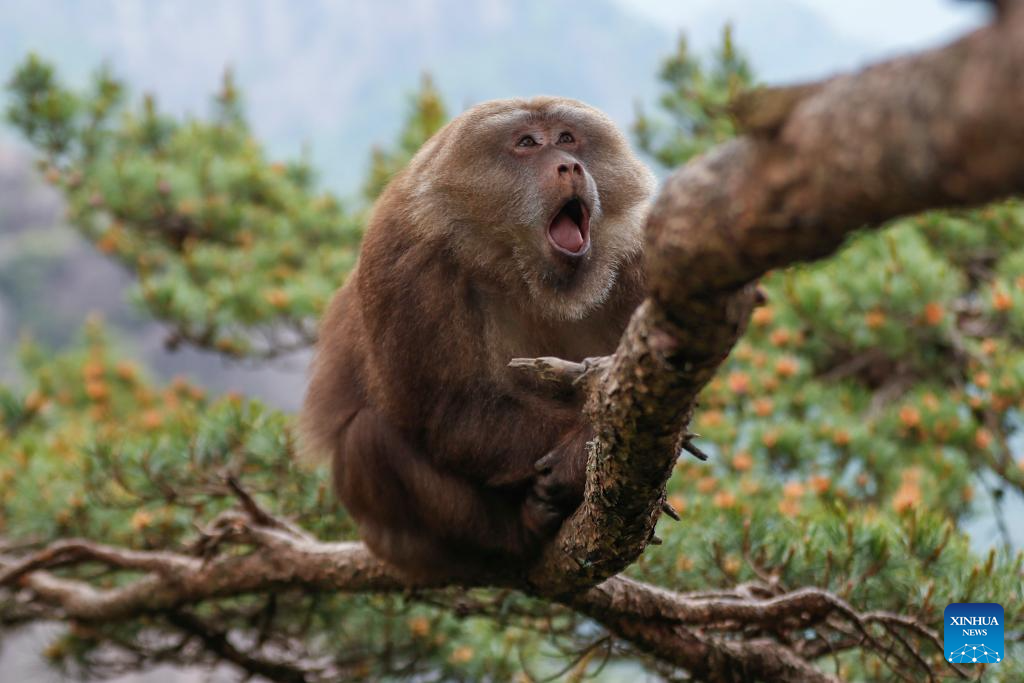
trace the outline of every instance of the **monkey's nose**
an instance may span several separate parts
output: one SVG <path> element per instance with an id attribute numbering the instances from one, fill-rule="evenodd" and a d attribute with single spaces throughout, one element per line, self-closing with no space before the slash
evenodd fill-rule
<path id="1" fill-rule="evenodd" d="M 566 175 L 570 173 L 582 176 L 583 172 L 582 166 L 578 163 L 575 162 L 570 164 L 564 163 L 559 164 L 557 170 L 559 175 Z"/>

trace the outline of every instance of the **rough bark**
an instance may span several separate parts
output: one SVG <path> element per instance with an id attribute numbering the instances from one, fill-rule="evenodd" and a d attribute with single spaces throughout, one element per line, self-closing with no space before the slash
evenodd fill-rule
<path id="1" fill-rule="evenodd" d="M 696 398 L 742 332 L 755 298 L 750 285 L 771 269 L 827 256 L 853 231 L 926 209 L 978 205 L 1024 191 L 1024 27 L 1024 5 L 1013 1 L 998 21 L 944 48 L 896 59 L 815 85 L 797 88 L 769 125 L 759 120 L 755 134 L 729 141 L 671 174 L 648 219 L 646 261 L 651 297 L 638 309 L 608 369 L 593 382 L 587 410 L 598 431 L 590 464 L 585 501 L 530 578 L 535 585 L 555 594 L 576 590 L 617 573 L 635 559 L 651 537 L 678 445 Z M 751 96 L 754 110 L 758 97 L 773 100 L 771 91 Z"/>
<path id="2" fill-rule="evenodd" d="M 740 587 L 726 594 L 680 595 L 615 575 L 637 558 L 651 539 L 668 480 L 698 395 L 741 334 L 756 298 L 752 282 L 771 269 L 831 254 L 851 231 L 924 209 L 981 204 L 1024 191 L 1024 7 L 1006 2 L 1000 20 L 947 47 L 900 59 L 788 93 L 785 103 L 751 125 L 752 134 L 719 147 L 671 175 L 649 218 L 647 244 L 650 296 L 636 312 L 614 356 L 583 368 L 558 362 L 520 363 L 554 381 L 582 380 L 588 390 L 587 412 L 595 427 L 585 500 L 520 588 L 563 603 L 591 617 L 640 648 L 705 680 L 827 681 L 834 679 L 813 666 L 813 660 L 828 652 L 786 644 L 761 627 L 768 621 L 798 629 L 828 625 L 847 635 L 845 646 L 873 648 L 894 659 L 894 667 L 927 666 L 912 650 L 898 655 L 901 629 L 934 641 L 934 634 L 908 619 L 886 614 L 859 614 L 833 595 L 812 589 L 785 593 L 770 585 Z M 246 505 L 247 514 L 221 519 L 209 561 L 186 553 L 137 553 L 76 541 L 60 543 L 26 559 L 0 558 L 0 588 L 27 593 L 48 615 L 84 621 L 122 619 L 237 594 L 303 586 L 328 591 L 392 591 L 403 589 L 401 579 L 356 543 L 321 543 Z M 145 578 L 107 591 L 50 574 L 47 569 L 86 561 L 146 572 Z M 249 555 L 216 554 L 216 543 L 243 543 L 253 549 Z M 757 97 L 772 98 L 771 92 L 752 95 L 746 106 L 757 111 Z"/>

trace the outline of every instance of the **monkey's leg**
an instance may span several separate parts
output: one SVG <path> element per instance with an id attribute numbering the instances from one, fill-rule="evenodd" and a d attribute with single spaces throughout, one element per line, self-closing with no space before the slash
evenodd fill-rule
<path id="1" fill-rule="evenodd" d="M 384 418 L 370 409 L 364 408 L 346 425 L 334 463 L 335 480 L 340 496 L 366 533 L 375 537 L 365 539 L 373 548 L 397 564 L 404 565 L 422 560 L 424 555 L 446 554 L 448 549 L 462 545 L 474 550 L 518 557 L 530 552 L 535 540 L 524 522 L 522 506 L 523 492 L 484 487 L 434 465 L 416 449 Z"/>

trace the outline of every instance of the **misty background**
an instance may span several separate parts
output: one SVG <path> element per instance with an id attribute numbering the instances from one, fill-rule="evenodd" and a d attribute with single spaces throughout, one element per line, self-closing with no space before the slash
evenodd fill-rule
<path id="1" fill-rule="evenodd" d="M 625 130 L 631 126 L 638 103 L 651 108 L 658 95 L 658 68 L 684 33 L 698 55 L 718 43 L 724 23 L 733 24 L 737 46 L 748 56 L 760 82 L 781 83 L 820 78 L 897 54 L 943 43 L 985 20 L 980 3 L 933 0 L 688 0 L 575 0 L 569 3 L 537 0 L 359 0 L 55 0 L 0 0 L 0 77 L 5 82 L 30 50 L 55 63 L 61 79 L 82 86 L 95 68 L 106 61 L 129 84 L 133 101 L 150 92 L 167 112 L 203 116 L 226 68 L 233 69 L 255 134 L 278 159 L 308 153 L 324 187 L 344 198 L 356 196 L 368 168 L 371 147 L 393 143 L 422 74 L 430 73 L 453 115 L 472 104 L 489 98 L 554 94 L 578 98 L 607 111 Z M 38 177 L 30 154 L 8 126 L 0 124 L 0 379 L 15 380 L 12 359 L 20 334 L 30 334 L 54 348 L 69 342 L 91 312 L 102 314 L 126 356 L 135 358 L 163 377 L 185 374 L 214 392 L 237 390 L 290 410 L 300 402 L 307 358 L 301 355 L 257 367 L 190 350 L 164 351 L 162 327 L 128 304 L 123 294 L 131 277 L 64 226 L 61 198 Z M 48 634 L 39 630 L 0 642 L 0 680 L 35 683 L 62 680 L 38 657 Z M 205 680 L 207 674 L 160 669 L 142 679 L 177 683 Z"/>

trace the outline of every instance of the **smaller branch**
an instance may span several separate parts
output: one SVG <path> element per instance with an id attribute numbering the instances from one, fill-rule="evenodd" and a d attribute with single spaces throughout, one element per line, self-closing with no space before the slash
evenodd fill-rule
<path id="1" fill-rule="evenodd" d="M 173 553 L 158 551 L 134 551 L 93 543 L 89 541 L 74 539 L 59 541 L 19 562 L 6 567 L 0 562 L 0 587 L 12 586 L 27 575 L 38 570 L 49 569 L 92 561 L 103 563 L 115 568 L 159 573 L 169 575 L 179 571 L 188 571 L 197 567 L 196 560 Z"/>
<path id="2" fill-rule="evenodd" d="M 903 635 L 894 629 L 886 627 L 886 631 L 895 642 L 902 646 L 903 650 L 908 654 L 910 659 L 922 669 L 928 673 L 928 681 L 935 681 L 933 672 L 927 662 L 906 639 Z M 906 658 L 897 654 L 896 656 L 903 662 Z"/>
<path id="3" fill-rule="evenodd" d="M 164 347 L 169 351 L 175 351 L 185 344 L 224 355 L 235 360 L 271 361 L 307 350 L 314 346 L 317 338 L 314 325 L 296 321 L 291 322 L 287 329 L 292 333 L 288 339 L 281 339 L 272 333 L 273 327 L 247 331 L 247 339 L 252 343 L 260 336 L 264 342 L 260 344 L 253 343 L 252 347 L 242 352 L 234 352 L 226 351 L 217 345 L 217 330 L 211 323 L 198 330 L 189 327 L 180 321 L 163 320 L 170 328 L 164 340 Z"/>
<path id="4" fill-rule="evenodd" d="M 910 657 L 893 650 L 895 645 L 908 646 L 907 641 L 891 627 L 898 626 L 905 628 L 925 639 L 940 651 L 942 647 L 936 635 L 914 619 L 885 612 L 859 613 L 848 603 L 830 592 L 816 588 L 803 588 L 776 596 L 771 585 L 745 584 L 724 592 L 679 594 L 618 575 L 581 595 L 566 600 L 566 604 L 596 619 L 615 633 L 635 643 L 639 640 L 666 659 L 666 652 L 673 652 L 676 663 L 696 673 L 702 670 L 713 651 L 731 661 L 722 666 L 749 666 L 752 658 L 761 660 L 762 672 L 776 671 L 765 679 L 783 681 L 834 680 L 815 669 L 794 674 L 784 674 L 794 659 L 807 663 L 795 654 L 784 641 L 740 641 L 745 647 L 757 642 L 754 651 L 735 649 L 733 640 L 709 640 L 697 634 L 746 632 L 753 628 L 770 629 L 777 637 L 821 624 L 839 631 L 849 642 L 838 649 L 864 647 L 880 655 L 886 661 L 894 655 L 893 671 L 899 676 L 905 676 L 905 670 L 922 670 L 930 676 L 934 675 L 926 660 L 913 650 Z M 671 637 L 659 630 L 658 625 L 670 624 L 689 633 L 684 639 L 699 640 L 701 645 L 680 645 L 681 631 L 673 631 Z M 869 624 L 881 624 L 890 640 L 888 645 L 870 632 Z M 848 625 L 850 629 L 836 627 L 840 623 Z"/>
<path id="5" fill-rule="evenodd" d="M 266 527 L 285 531 L 291 534 L 309 540 L 313 539 L 304 530 L 285 520 L 274 516 L 259 505 L 257 501 L 244 488 L 233 474 L 228 474 L 226 478 L 226 484 L 231 491 L 238 499 L 244 511 L 250 520 L 258 527 Z"/>
<path id="6" fill-rule="evenodd" d="M 227 554 L 205 559 L 169 552 L 147 552 L 124 550 L 80 540 L 59 542 L 19 562 L 0 557 L 0 587 L 32 590 L 39 602 L 59 607 L 64 617 L 84 621 L 117 621 L 222 597 L 275 590 L 288 586 L 317 590 L 368 591 L 393 591 L 406 589 L 407 583 L 398 573 L 375 558 L 363 544 L 354 542 L 322 543 L 305 534 L 297 535 L 280 519 L 275 527 L 255 526 L 248 517 L 237 513 L 224 513 L 214 523 L 222 542 L 229 541 L 252 545 L 255 552 L 241 555 Z M 146 576 L 116 587 L 102 589 L 82 580 L 60 578 L 41 570 L 95 561 L 119 569 L 148 572 Z"/>
<path id="7" fill-rule="evenodd" d="M 855 637 L 846 637 L 836 640 L 831 640 L 827 637 L 816 631 L 816 636 L 814 641 L 809 641 L 801 645 L 798 649 L 799 653 L 805 658 L 812 661 L 824 656 L 831 655 L 834 659 L 841 653 L 856 648 L 860 643 L 860 639 Z"/>
<path id="8" fill-rule="evenodd" d="M 221 659 L 234 664 L 250 675 L 260 675 L 272 681 L 283 683 L 305 683 L 307 679 L 306 673 L 298 667 L 269 661 L 241 652 L 229 640 L 225 632 L 215 630 L 191 613 L 180 611 L 171 611 L 166 618 L 170 624 L 184 632 L 197 638 L 206 649 Z"/>
<path id="9" fill-rule="evenodd" d="M 605 646 L 610 650 L 612 643 L 612 638 L 609 636 L 604 636 L 594 641 L 575 654 L 571 661 L 561 669 L 549 675 L 539 679 L 535 678 L 536 683 L 550 683 L 560 679 L 571 671 L 575 671 L 579 672 L 584 671 L 592 656 L 595 650 L 601 646 Z M 577 677 L 573 676 L 569 679 L 574 681 Z"/>
<path id="10" fill-rule="evenodd" d="M 694 444 L 690 439 L 685 438 L 681 440 L 681 447 L 700 461 L 707 461 L 709 458 L 708 454 L 703 451 Z"/>
<path id="11" fill-rule="evenodd" d="M 681 521 L 680 515 L 668 501 L 663 501 L 662 506 L 662 512 L 668 516 L 672 519 L 676 521 Z"/>
<path id="12" fill-rule="evenodd" d="M 228 474 L 225 479 L 228 487 L 231 491 L 238 499 L 243 509 L 250 519 L 257 524 L 273 527 L 277 527 L 279 523 L 272 515 L 265 511 L 243 487 L 234 475 Z"/>
<path id="13" fill-rule="evenodd" d="M 892 633 L 893 627 L 898 626 L 906 629 L 927 640 L 940 652 L 944 650 L 943 645 L 936 632 L 926 626 L 916 619 L 885 611 L 872 611 L 863 615 L 864 623 L 881 623 Z M 954 670 L 961 678 L 971 678 L 967 672 L 953 663 L 947 662 L 948 666 Z"/>

